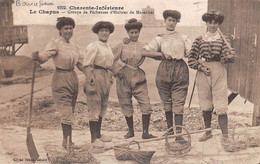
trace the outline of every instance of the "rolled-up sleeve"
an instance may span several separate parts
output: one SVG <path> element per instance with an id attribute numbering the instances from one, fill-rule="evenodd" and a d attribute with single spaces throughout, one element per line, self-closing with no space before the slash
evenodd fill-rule
<path id="1" fill-rule="evenodd" d="M 185 55 L 186 59 L 189 55 L 191 48 L 192 44 L 189 38 L 187 37 L 189 36 L 183 35 L 182 34 L 182 38 L 184 42 L 185 46 L 185 51 L 184 49 Z"/>
<path id="2" fill-rule="evenodd" d="M 160 48 L 160 45 L 161 37 L 157 37 L 153 39 L 148 43 L 148 44 L 143 47 L 145 50 L 149 51 L 153 51 L 158 52 Z"/>
<path id="3" fill-rule="evenodd" d="M 56 54 L 57 56 L 58 50 L 57 46 L 54 40 L 52 41 L 48 44 L 43 52 L 39 54 L 39 57 L 42 62 L 44 62 L 51 58 L 52 56 L 53 58 Z"/>
<path id="4" fill-rule="evenodd" d="M 124 66 L 120 63 L 118 63 L 119 60 L 122 53 L 123 45 L 122 43 L 118 45 L 112 49 L 112 51 L 114 55 L 114 59 L 112 67 L 110 69 L 111 73 L 112 71 L 114 75 L 118 73 L 118 71 Z"/>
<path id="5" fill-rule="evenodd" d="M 83 65 L 84 59 L 84 55 L 80 49 L 79 52 L 79 61 L 78 62 Z"/>
<path id="6" fill-rule="evenodd" d="M 188 60 L 188 64 L 190 68 L 195 69 L 197 70 L 200 66 L 201 65 L 198 60 L 199 58 L 199 38 L 196 38 L 198 39 L 194 39 L 196 40 L 194 41 L 189 54 Z"/>
<path id="7" fill-rule="evenodd" d="M 96 55 L 97 55 L 99 50 L 98 51 L 98 47 L 93 44 L 89 44 L 91 45 L 88 45 L 86 49 L 86 53 L 84 55 L 83 64 L 84 68 L 86 66 L 93 65 L 94 61 L 95 61 Z"/>

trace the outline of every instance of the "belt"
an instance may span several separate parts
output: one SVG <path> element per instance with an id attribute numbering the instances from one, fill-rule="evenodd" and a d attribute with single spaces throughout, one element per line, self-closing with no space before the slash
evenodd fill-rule
<path id="1" fill-rule="evenodd" d="M 212 58 L 207 58 L 201 57 L 202 62 L 203 61 L 210 62 L 220 62 L 220 59 Z"/>
<path id="2" fill-rule="evenodd" d="M 68 69 L 64 69 L 56 67 L 56 71 L 62 71 L 69 72 L 74 70 L 74 68 Z"/>
<path id="3" fill-rule="evenodd" d="M 130 65 L 126 64 L 124 65 L 131 69 L 136 70 L 140 67 L 134 67 Z"/>
<path id="4" fill-rule="evenodd" d="M 173 58 L 175 59 L 171 58 L 169 59 L 163 59 L 166 61 L 171 61 L 178 62 L 184 60 L 182 58 L 180 59 Z"/>
<path id="5" fill-rule="evenodd" d="M 108 70 L 108 69 L 101 66 L 95 65 L 94 64 L 94 68 L 97 69 L 101 69 Z"/>

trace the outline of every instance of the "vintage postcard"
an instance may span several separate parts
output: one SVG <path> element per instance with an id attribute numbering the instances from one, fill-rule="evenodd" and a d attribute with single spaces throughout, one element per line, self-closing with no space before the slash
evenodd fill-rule
<path id="1" fill-rule="evenodd" d="M 131 0 L 0 0 L 0 163 L 22 164 L 27 163 L 100 163 L 104 164 L 131 163 L 181 163 L 260 163 L 260 145 L 259 130 L 260 120 L 260 85 L 259 12 L 260 2 L 256 0 L 246 1 L 224 0 Z"/>

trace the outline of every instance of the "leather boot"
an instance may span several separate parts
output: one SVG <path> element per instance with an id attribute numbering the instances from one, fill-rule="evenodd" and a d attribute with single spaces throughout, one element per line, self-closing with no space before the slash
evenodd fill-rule
<path id="1" fill-rule="evenodd" d="M 134 137 L 134 133 L 133 120 L 133 116 L 129 116 L 131 117 L 125 117 L 128 127 L 128 131 L 126 135 L 123 137 L 126 139 L 133 137 Z"/>
<path id="2" fill-rule="evenodd" d="M 150 119 L 151 114 L 145 115 L 143 114 L 142 116 L 143 130 L 142 138 L 145 139 L 156 138 L 156 136 L 154 136 L 148 132 Z"/>

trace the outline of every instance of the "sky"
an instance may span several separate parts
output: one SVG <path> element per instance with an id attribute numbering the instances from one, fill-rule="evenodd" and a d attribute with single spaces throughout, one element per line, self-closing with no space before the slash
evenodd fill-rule
<path id="1" fill-rule="evenodd" d="M 93 24 L 101 20 L 105 20 L 113 22 L 115 24 L 124 24 L 127 19 L 134 18 L 141 19 L 141 14 L 85 14 L 81 13 L 85 10 L 77 10 L 82 12 L 79 14 L 68 14 L 69 6 L 85 7 L 92 6 L 107 6 L 124 7 L 124 11 L 129 13 L 131 10 L 135 12 L 137 10 L 141 11 L 143 7 L 144 8 L 149 5 L 151 7 L 155 9 L 155 14 L 156 19 L 163 19 L 162 15 L 163 11 L 167 9 L 177 10 L 183 14 L 179 25 L 201 25 L 202 21 L 201 20 L 201 15 L 207 11 L 207 0 L 15 0 L 13 6 L 13 10 L 14 24 L 17 25 L 40 24 L 56 24 L 57 17 L 64 16 L 69 16 L 73 18 L 79 24 Z M 59 14 L 39 14 L 39 10 L 52 11 L 59 11 Z M 59 10 L 56 8 L 59 6 L 66 6 L 67 10 L 64 9 L 65 13 L 60 13 L 64 10 Z M 40 6 L 40 4 L 47 3 L 52 5 Z M 35 14 L 29 12 L 31 11 L 36 11 Z"/>

